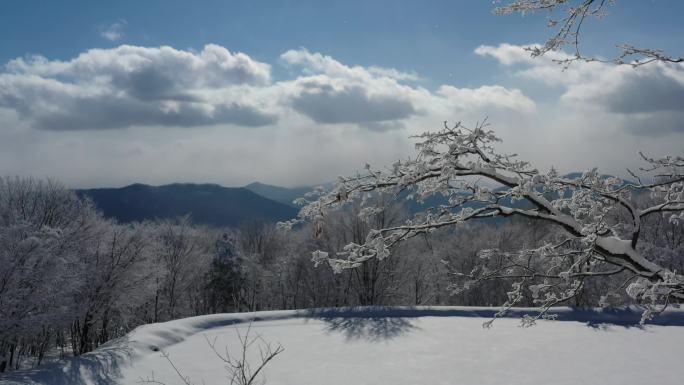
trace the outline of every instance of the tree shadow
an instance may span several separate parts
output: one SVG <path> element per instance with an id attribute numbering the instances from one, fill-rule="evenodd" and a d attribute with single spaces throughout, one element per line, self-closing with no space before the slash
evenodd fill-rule
<path id="1" fill-rule="evenodd" d="M 393 319 L 402 320 L 410 325 L 408 320 L 420 317 L 464 317 L 493 318 L 500 308 L 488 307 L 431 306 L 423 307 L 402 306 L 394 307 L 373 306 L 375 307 L 366 307 L 328 308 L 306 310 L 299 314 L 303 317 L 321 319 L 333 325 L 330 320 L 352 318 L 360 318 L 359 323 L 372 324 L 374 319 Z M 641 325 L 640 321 L 644 308 L 637 306 L 630 306 L 607 308 L 587 308 L 567 307 L 551 308 L 547 314 L 554 316 L 556 322 L 580 322 L 597 330 L 608 330 L 613 326 L 642 329 L 651 325 L 666 326 L 684 326 L 684 309 L 677 305 L 671 305 L 669 309 Z M 539 312 L 539 308 L 512 308 L 502 318 L 521 318 L 527 315 L 533 315 Z M 340 320 L 335 323 L 345 324 L 350 322 Z M 352 330 L 361 326 L 348 327 Z M 342 326 L 334 328 L 338 331 Z"/>
<path id="2" fill-rule="evenodd" d="M 361 340 L 375 342 L 390 340 L 395 338 L 417 328 L 404 318 L 395 318 L 391 317 L 379 318 L 321 318 L 326 324 L 326 332 L 331 333 L 338 332 L 344 335 L 347 340 Z"/>
<path id="3" fill-rule="evenodd" d="M 36 368 L 0 374 L 0 384 L 39 384 L 62 385 L 86 385 L 91 384 L 116 385 L 121 376 L 121 363 L 130 362 L 132 354 L 128 344 L 128 339 L 124 337 L 102 346 L 96 351 L 79 356 L 47 363 Z"/>
<path id="4" fill-rule="evenodd" d="M 614 323 L 596 322 L 586 321 L 586 326 L 596 331 L 607 332 L 613 331 L 617 328 L 632 329 L 638 329 L 643 331 L 647 331 L 646 325 L 635 324 L 625 323 Z"/>
<path id="5" fill-rule="evenodd" d="M 307 312 L 309 317 L 315 319 L 323 321 L 326 325 L 325 330 L 329 333 L 341 333 L 347 341 L 356 340 L 361 340 L 373 342 L 377 342 L 390 340 L 410 332 L 419 328 L 412 324 L 409 319 L 402 317 L 398 317 L 388 314 L 378 307 L 371 308 L 339 309 L 313 309 Z"/>
<path id="6" fill-rule="evenodd" d="M 626 306 L 624 307 L 602 308 L 570 308 L 560 315 L 559 319 L 563 321 L 569 321 L 584 322 L 586 326 L 594 329 L 598 331 L 610 331 L 613 327 L 631 328 L 645 330 L 649 326 L 684 326 L 684 313 L 678 311 L 669 311 L 655 316 L 644 324 L 640 323 L 644 309 L 636 306 Z M 678 310 L 680 306 L 673 305 L 672 308 Z"/>

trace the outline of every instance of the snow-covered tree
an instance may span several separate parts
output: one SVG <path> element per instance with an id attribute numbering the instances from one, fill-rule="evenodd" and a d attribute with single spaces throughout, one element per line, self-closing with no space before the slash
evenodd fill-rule
<path id="1" fill-rule="evenodd" d="M 212 258 L 212 240 L 205 231 L 192 226 L 189 217 L 183 217 L 173 221 L 164 221 L 154 225 L 153 253 L 156 266 L 156 270 L 154 278 L 156 285 L 153 308 L 154 322 L 178 318 L 182 315 L 197 315 L 198 311 L 193 311 L 200 305 L 201 290 L 204 284 L 203 278 L 208 271 Z"/>
<path id="2" fill-rule="evenodd" d="M 444 196 L 444 202 L 429 208 L 400 225 L 373 229 L 363 242 L 350 242 L 336 256 L 320 250 L 313 253 L 314 263 L 326 262 L 336 271 L 358 267 L 370 260 L 387 258 L 393 249 L 407 239 L 471 221 L 504 217 L 523 217 L 535 222 L 544 222 L 554 229 L 552 239 L 545 239 L 538 245 L 513 251 L 486 249 L 480 251 L 478 262 L 472 270 L 454 272 L 457 282 L 452 289 L 459 291 L 485 281 L 500 279 L 513 280 L 501 312 L 519 303 L 527 294 L 541 310 L 523 321 L 528 324 L 545 315 L 551 306 L 567 302 L 578 296 L 587 280 L 620 276 L 619 283 L 605 290 L 601 302 L 607 303 L 619 290 L 625 290 L 631 298 L 646 305 L 644 321 L 673 301 L 684 300 L 684 277 L 643 251 L 642 243 L 643 223 L 654 216 L 665 216 L 672 224 L 684 221 L 684 157 L 651 158 L 641 154 L 645 166 L 626 180 L 602 175 L 595 169 L 573 176 L 561 176 L 552 168 L 544 174 L 514 155 L 500 154 L 493 147 L 499 140 L 485 122 L 470 129 L 459 123 L 436 132 L 430 132 L 417 136 L 417 158 L 396 162 L 386 171 L 373 170 L 369 165 L 364 172 L 351 177 L 341 177 L 333 190 L 306 201 L 296 221 L 287 222 L 286 226 L 305 221 L 312 222 L 315 229 L 321 228 L 331 213 L 353 202 L 372 202 L 373 194 L 384 192 L 409 194 L 409 199 L 423 200 L 435 196 Z M 365 212 L 378 209 L 371 205 Z"/>
<path id="3" fill-rule="evenodd" d="M 79 283 L 73 274 L 79 254 L 84 250 L 84 245 L 93 235 L 92 229 L 98 218 L 89 202 L 81 200 L 73 193 L 57 182 L 22 178 L 0 178 L 0 372 L 16 367 L 25 349 L 30 346 L 39 360 L 60 329 L 71 322 L 73 303 L 69 297 Z"/>
<path id="4" fill-rule="evenodd" d="M 92 237 L 73 265 L 71 274 L 77 284 L 73 293 L 68 299 L 72 300 L 72 315 L 75 319 L 71 326 L 71 342 L 74 355 L 82 354 L 90 351 L 111 338 L 118 337 L 118 333 L 138 324 L 134 321 L 128 326 L 133 308 L 141 303 L 146 293 L 144 284 L 148 281 L 151 275 L 148 266 L 148 245 L 142 225 L 121 226 L 105 220 L 100 220 Z"/>

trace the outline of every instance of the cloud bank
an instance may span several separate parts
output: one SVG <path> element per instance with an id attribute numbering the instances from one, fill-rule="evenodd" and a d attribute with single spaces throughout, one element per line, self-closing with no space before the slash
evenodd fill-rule
<path id="1" fill-rule="evenodd" d="M 533 61 L 520 45 L 479 46 L 474 52 L 484 60 L 496 59 L 505 75 L 497 77 L 503 84 L 484 84 L 473 87 L 443 84 L 428 88 L 421 74 L 374 66 L 349 65 L 323 54 L 300 49 L 286 51 L 271 64 L 212 43 L 198 51 L 167 47 L 145 47 L 126 45 L 108 49 L 91 49 L 65 62 L 34 55 L 9 61 L 0 72 L 0 173 L 56 177 L 76 187 L 113 186 L 137 182 L 158 184 L 179 181 L 243 185 L 255 180 L 284 185 L 308 184 L 330 181 L 337 175 L 352 173 L 367 162 L 379 166 L 413 154 L 411 135 L 441 128 L 444 121 L 459 121 L 472 125 L 486 117 L 504 141 L 500 150 L 518 154 L 543 168 L 553 166 L 563 170 L 577 170 L 597 165 L 614 173 L 627 167 L 638 149 L 655 154 L 681 151 L 684 72 L 680 66 L 646 66 L 636 69 L 599 63 L 578 63 L 565 71 L 547 57 Z M 534 94 L 541 88 L 548 91 L 541 96 Z"/>
<path id="2" fill-rule="evenodd" d="M 282 64 L 301 71 L 296 77 L 275 82 L 271 78 L 271 65 L 256 60 L 243 53 L 234 53 L 221 46 L 209 44 L 199 52 L 185 51 L 166 46 L 154 48 L 123 45 L 117 48 L 88 50 L 70 61 L 52 61 L 40 56 L 16 59 L 8 63 L 0 77 L 0 106 L 14 111 L 35 129 L 63 131 L 68 130 L 94 130 L 149 126 L 189 127 L 224 124 L 248 127 L 256 127 L 275 124 L 284 114 L 296 112 L 318 123 L 331 124 L 354 123 L 398 123 L 413 116 L 423 114 L 434 104 L 453 104 L 454 108 L 491 105 L 500 107 L 533 109 L 535 104 L 518 90 L 507 90 L 500 87 L 485 87 L 478 89 L 458 89 L 452 86 L 444 87 L 435 93 L 404 82 L 417 80 L 416 75 L 375 67 L 346 66 L 330 57 L 300 49 L 289 51 L 281 56 Z"/>

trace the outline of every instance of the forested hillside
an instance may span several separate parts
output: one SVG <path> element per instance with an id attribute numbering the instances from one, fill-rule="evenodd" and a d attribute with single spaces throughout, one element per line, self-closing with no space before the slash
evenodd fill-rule
<path id="1" fill-rule="evenodd" d="M 290 219 L 296 216 L 297 209 L 259 195 L 246 188 L 229 188 L 211 184 L 173 184 L 161 186 L 150 186 L 142 184 L 135 184 L 121 188 L 101 188 L 76 191 L 79 195 L 89 197 L 105 217 L 114 219 L 122 223 L 148 220 L 169 219 L 189 215 L 194 223 L 218 227 L 227 226 L 234 227 L 244 222 L 258 220 L 273 222 Z"/>

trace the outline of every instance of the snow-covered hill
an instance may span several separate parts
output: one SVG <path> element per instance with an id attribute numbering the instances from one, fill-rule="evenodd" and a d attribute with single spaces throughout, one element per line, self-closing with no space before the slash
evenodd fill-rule
<path id="1" fill-rule="evenodd" d="M 560 315 L 558 321 L 543 321 L 533 328 L 519 328 L 519 318 L 498 319 L 491 329 L 482 329 L 482 323 L 493 313 L 493 309 L 449 307 L 445 308 L 377 308 L 282 311 L 202 316 L 139 327 L 124 338 L 112 342 L 89 354 L 29 371 L 16 372 L 0 377 L 0 384 L 49 384 L 53 385 L 118 384 L 134 384 L 142 378 L 152 378 L 168 385 L 183 384 L 160 351 L 166 351 L 179 370 L 197 384 L 228 384 L 224 367 L 206 341 L 216 339 L 216 347 L 234 352 L 239 348 L 236 330 L 244 332 L 252 319 L 251 332 L 261 334 L 265 340 L 282 346 L 286 349 L 268 365 L 264 373 L 268 385 L 410 384 L 681 384 L 684 379 L 684 309 L 672 309 L 656 320 L 656 325 L 635 327 L 639 314 L 634 310 L 610 311 L 581 311 L 564 308 L 555 310 Z M 529 309 L 515 309 L 514 316 L 526 313 Z M 258 359 L 258 351 L 253 350 L 250 360 Z"/>

